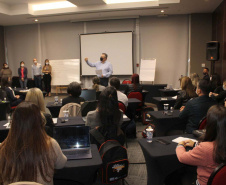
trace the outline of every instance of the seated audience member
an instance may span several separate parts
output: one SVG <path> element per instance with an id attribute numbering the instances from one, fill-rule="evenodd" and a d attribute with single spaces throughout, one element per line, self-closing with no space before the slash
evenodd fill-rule
<path id="1" fill-rule="evenodd" d="M 121 101 L 127 108 L 128 104 L 128 100 L 127 96 L 123 93 L 119 91 L 120 85 L 120 80 L 116 77 L 112 77 L 110 80 L 110 84 L 111 86 L 116 88 L 117 91 L 118 101 Z"/>
<path id="2" fill-rule="evenodd" d="M 212 74 L 210 78 L 211 92 L 214 92 L 216 88 L 222 85 L 221 82 L 221 78 L 219 74 L 215 73 L 213 75 Z"/>
<path id="3" fill-rule="evenodd" d="M 95 92 L 101 91 L 105 89 L 105 86 L 100 85 L 100 81 L 99 76 L 98 78 L 97 76 L 93 78 L 93 85 L 88 89 L 94 89 L 97 91 Z"/>
<path id="4" fill-rule="evenodd" d="M 105 137 L 106 140 L 111 139 L 115 139 L 119 141 L 123 146 L 124 142 L 124 136 L 122 131 L 120 127 L 123 122 L 123 115 L 122 111 L 119 110 L 118 104 L 117 93 L 114 87 L 106 87 L 101 93 L 99 99 L 98 105 L 96 110 L 95 111 L 91 111 L 87 114 L 86 125 L 90 126 L 92 130 L 94 128 L 95 128 L 99 130 Z"/>
<path id="5" fill-rule="evenodd" d="M 126 87 L 125 92 L 125 94 L 129 95 L 128 94 L 133 91 L 139 92 L 142 92 L 143 86 L 142 88 L 142 84 L 141 86 L 139 80 L 139 75 L 137 74 L 133 74 L 131 78 L 132 78 L 132 84 L 128 84 Z"/>
<path id="6" fill-rule="evenodd" d="M 182 90 L 180 91 L 175 104 L 174 107 L 174 109 L 181 109 L 179 108 L 189 100 L 192 98 L 198 97 L 197 96 L 196 92 L 195 94 L 194 86 L 193 86 L 190 78 L 185 76 L 186 77 L 182 77 L 181 82 L 181 88 Z"/>
<path id="7" fill-rule="evenodd" d="M 203 79 L 204 80 L 208 80 L 206 81 L 210 82 L 209 69 L 208 68 L 204 68 L 203 71 L 203 76 L 204 74 Z"/>
<path id="8" fill-rule="evenodd" d="M 191 76 L 191 80 L 194 87 L 195 90 L 197 87 L 197 86 L 199 79 L 199 75 L 197 73 L 193 73 Z"/>
<path id="9" fill-rule="evenodd" d="M 218 103 L 223 105 L 224 104 L 224 100 L 226 97 L 226 80 L 224 80 L 223 85 L 216 88 L 214 92 L 215 93 L 210 92 L 209 96 L 216 100 Z"/>
<path id="10" fill-rule="evenodd" d="M 10 84 L 9 77 L 2 77 L 1 82 L 2 89 L 6 92 L 7 97 L 10 103 L 10 106 L 17 106 L 20 102 L 21 104 L 22 100 L 19 95 L 15 95 L 14 91 L 10 86 Z"/>
<path id="11" fill-rule="evenodd" d="M 26 95 L 25 101 L 28 101 L 33 103 L 38 106 L 41 111 L 43 114 L 46 120 L 46 124 L 47 128 L 46 127 L 47 132 L 51 137 L 52 135 L 52 130 L 54 125 L 53 123 L 52 116 L 48 113 L 46 113 L 45 108 L 44 98 L 43 95 L 42 91 L 38 88 L 32 88 L 31 90 L 30 88 Z"/>
<path id="12" fill-rule="evenodd" d="M 211 174 L 216 167 L 220 164 L 226 162 L 226 139 L 225 135 L 226 131 L 226 108 L 222 106 L 218 105 L 213 105 L 208 111 L 207 115 L 206 132 L 203 141 L 197 144 L 190 140 L 180 142 L 177 147 L 176 152 L 178 159 L 180 162 L 188 165 L 197 166 L 197 180 L 196 184 L 206 185 Z M 186 151 L 185 147 L 195 147 L 187 152 Z"/>
<path id="13" fill-rule="evenodd" d="M 186 127 L 186 132 L 188 133 L 192 133 L 192 131 L 198 129 L 199 123 L 201 119 L 205 116 L 206 116 L 208 109 L 213 105 L 217 103 L 214 100 L 208 96 L 210 91 L 210 86 L 208 81 L 206 80 L 200 80 L 197 87 L 196 92 L 198 96 L 198 97 L 188 101 L 186 105 L 181 107 L 179 117 L 183 119 L 185 118 L 187 122 Z"/>
<path id="14" fill-rule="evenodd" d="M 37 182 L 44 185 L 52 185 L 53 181 L 54 169 L 58 169 L 63 168 L 67 160 L 67 159 L 62 152 L 60 147 L 58 143 L 52 138 L 47 135 L 44 128 L 45 124 L 45 120 L 43 119 L 39 108 L 34 104 L 30 102 L 25 101 L 18 105 L 13 114 L 12 118 L 11 127 L 8 134 L 7 138 L 1 143 L 0 148 L 0 172 L 1 176 L 0 180 L 0 184 L 6 185 L 14 182 L 25 181 L 30 181 Z"/>
<path id="15" fill-rule="evenodd" d="M 66 104 L 71 103 L 75 103 L 80 104 L 81 102 L 85 102 L 84 98 L 78 96 L 82 95 L 81 94 L 81 88 L 80 84 L 76 82 L 71 82 L 73 83 L 70 83 L 68 87 L 67 92 L 69 95 L 69 96 L 63 99 L 62 102 L 62 106 L 64 106 Z"/>

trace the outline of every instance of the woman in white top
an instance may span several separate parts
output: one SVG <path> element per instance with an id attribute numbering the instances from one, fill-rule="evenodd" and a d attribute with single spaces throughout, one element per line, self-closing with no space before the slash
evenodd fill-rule
<path id="1" fill-rule="evenodd" d="M 44 128 L 45 126 L 45 119 L 37 105 L 30 102 L 23 102 L 18 105 L 14 112 L 10 129 L 7 138 L 1 143 L 0 148 L 0 184 L 6 185 L 14 182 L 25 181 L 37 182 L 44 185 L 53 185 L 53 181 L 54 169 L 58 169 L 63 168 L 67 160 L 67 159 L 62 152 L 58 143 L 52 138 L 47 135 Z"/>

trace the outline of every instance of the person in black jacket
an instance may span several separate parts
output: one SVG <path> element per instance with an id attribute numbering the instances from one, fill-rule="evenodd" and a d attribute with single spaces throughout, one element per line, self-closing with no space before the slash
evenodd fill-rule
<path id="1" fill-rule="evenodd" d="M 76 82 L 71 82 L 73 83 L 70 83 L 68 87 L 67 92 L 69 95 L 69 96 L 63 99 L 62 102 L 62 106 L 63 106 L 69 103 L 75 103 L 80 104 L 81 102 L 85 102 L 84 98 L 78 96 L 82 95 L 81 94 L 81 88 L 80 84 Z"/>
<path id="2" fill-rule="evenodd" d="M 214 92 L 210 92 L 209 95 L 211 97 L 217 101 L 218 103 L 223 105 L 224 104 L 224 100 L 226 97 L 226 80 L 224 80 L 223 85 L 216 88 Z"/>
<path id="3" fill-rule="evenodd" d="M 8 77 L 2 77 L 1 82 L 2 89 L 6 92 L 7 98 L 10 103 L 10 105 L 11 107 L 16 106 L 20 103 L 22 102 L 22 100 L 19 95 L 15 95 L 14 91 L 10 86 L 10 80 L 9 82 L 10 78 Z"/>
<path id="4" fill-rule="evenodd" d="M 208 68 L 204 68 L 203 71 L 203 76 L 204 74 L 203 79 L 203 80 L 207 80 L 209 82 L 210 81 L 209 70 Z"/>
<path id="5" fill-rule="evenodd" d="M 25 64 L 22 60 L 20 63 L 20 68 L 18 68 L 18 72 L 20 85 L 22 89 L 25 89 L 27 86 L 27 77 L 28 71 L 26 67 L 24 66 Z"/>
<path id="6" fill-rule="evenodd" d="M 186 106 L 183 106 L 181 107 L 179 117 L 183 119 L 186 119 L 187 122 L 186 127 L 186 132 L 188 133 L 192 133 L 192 131 L 198 129 L 199 123 L 201 119 L 205 116 L 206 116 L 208 110 L 212 105 L 216 104 L 216 101 L 215 101 L 211 98 L 208 96 L 211 88 L 209 82 L 205 80 L 200 80 L 197 87 L 196 92 L 199 97 L 198 97 L 187 102 Z"/>
<path id="7" fill-rule="evenodd" d="M 143 87 L 142 86 L 139 81 L 139 75 L 137 74 L 133 74 L 131 78 L 132 80 L 132 84 L 129 84 L 126 86 L 125 93 L 127 95 L 131 92 L 133 91 L 138 92 L 142 92 Z"/>
<path id="8" fill-rule="evenodd" d="M 175 102 L 174 109 L 180 109 L 183 104 L 184 106 L 187 102 L 188 101 L 192 98 L 198 97 L 197 96 L 197 94 L 195 92 L 194 87 L 190 78 L 185 76 L 183 78 L 182 76 L 181 83 L 181 89 L 183 90 L 179 91 L 179 95 L 177 97 L 176 104 Z"/>

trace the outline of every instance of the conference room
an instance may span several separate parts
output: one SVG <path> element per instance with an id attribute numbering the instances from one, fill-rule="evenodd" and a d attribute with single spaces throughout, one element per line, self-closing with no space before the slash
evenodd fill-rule
<path id="1" fill-rule="evenodd" d="M 139 83 L 142 87 L 142 99 L 134 97 L 128 99 L 128 106 L 123 114 L 121 128 L 125 135 L 125 147 L 127 151 L 129 165 L 127 177 L 123 180 L 119 180 L 114 184 L 157 184 L 168 184 L 174 173 L 188 165 L 179 162 L 176 153 L 177 143 L 171 141 L 179 137 L 195 139 L 193 135 L 186 131 L 186 121 L 180 117 L 180 109 L 172 107 L 177 103 L 178 94 L 181 90 L 181 84 L 182 77 L 191 77 L 195 72 L 202 80 L 204 76 L 203 71 L 205 67 L 209 69 L 208 75 L 218 74 L 221 78 L 219 86 L 222 86 L 226 78 L 224 54 L 225 0 L 142 0 L 138 1 L 132 0 L 53 0 L 49 1 L 39 0 L 0 0 L 0 62 L 9 77 L 9 87 L 22 102 L 26 102 L 26 96 L 32 87 L 39 87 L 44 97 L 44 112 L 53 118 L 50 124 L 46 124 L 52 129 L 74 126 L 85 126 L 87 116 L 90 111 L 95 111 L 98 106 L 99 100 L 103 91 L 98 93 L 91 89 L 94 85 L 93 80 L 95 76 L 99 77 L 102 86 L 102 79 L 107 80 L 109 87 L 111 78 L 116 77 L 120 80 L 120 87 L 116 90 L 128 96 L 127 90 L 134 74 L 139 74 Z M 103 184 L 98 173 L 103 164 L 97 145 L 91 144 L 92 159 L 68 160 L 63 168 L 55 171 L 54 184 L 77 184 Z M 81 88 L 81 96 L 85 101 L 81 106 L 81 111 L 78 116 L 66 119 L 60 116 L 60 110 L 63 106 L 62 101 L 69 96 L 68 87 L 71 82 L 77 82 Z M 2 143 L 9 133 L 10 128 L 6 125 L 20 104 L 12 106 L 6 97 L 0 93 L 1 104 L 0 139 Z M 148 143 L 142 134 L 150 122 L 155 131 L 152 143 Z M 104 62 L 112 67 L 111 73 L 106 73 L 95 64 Z M 132 128 L 132 138 L 127 132 L 126 128 L 129 124 Z M 213 47 L 216 51 L 216 58 L 212 58 Z M 52 130 L 50 135 L 54 137 L 55 130 Z M 41 87 L 35 85 L 41 81 Z M 163 139 L 163 144 L 157 139 Z M 20 82 L 24 82 L 23 88 Z M 2 79 L 5 77 L 0 73 Z"/>

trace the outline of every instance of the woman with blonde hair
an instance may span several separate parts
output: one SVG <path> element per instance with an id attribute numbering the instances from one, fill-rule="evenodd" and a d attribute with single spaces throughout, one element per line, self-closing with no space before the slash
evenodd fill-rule
<path id="1" fill-rule="evenodd" d="M 199 75 L 197 73 L 193 73 L 192 75 L 191 73 L 191 80 L 194 87 L 195 90 L 199 81 Z"/>
<path id="2" fill-rule="evenodd" d="M 58 169 L 63 168 L 67 160 L 67 159 L 62 152 L 60 147 L 58 143 L 52 138 L 47 135 L 44 128 L 46 122 L 42 118 L 41 112 L 38 106 L 33 103 L 25 101 L 18 105 L 13 114 L 12 119 L 11 127 L 8 134 L 7 138 L 1 143 L 0 148 L 0 184 L 5 185 L 15 182 L 24 181 L 30 181 L 37 182 L 44 185 L 53 185 L 53 181 L 54 169 Z"/>
<path id="3" fill-rule="evenodd" d="M 197 96 L 196 92 L 195 94 L 194 85 L 193 87 L 192 82 L 190 78 L 186 76 L 185 76 L 181 78 L 181 88 L 182 90 L 180 91 L 175 104 L 174 107 L 174 109 L 180 109 L 180 107 L 184 105 L 186 102 L 192 98 L 198 97 Z"/>
<path id="4" fill-rule="evenodd" d="M 52 130 L 54 125 L 52 120 L 52 116 L 49 114 L 45 112 L 45 106 L 44 99 L 42 91 L 38 88 L 31 88 L 27 93 L 25 100 L 25 101 L 29 101 L 37 105 L 40 109 L 44 116 L 46 120 L 46 130 L 49 135 L 52 136 Z"/>

